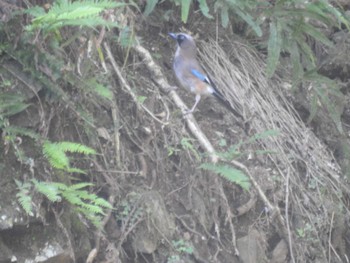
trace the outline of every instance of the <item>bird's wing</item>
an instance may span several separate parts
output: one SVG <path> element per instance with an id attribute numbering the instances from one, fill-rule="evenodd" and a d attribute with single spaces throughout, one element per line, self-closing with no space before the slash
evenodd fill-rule
<path id="1" fill-rule="evenodd" d="M 199 79 L 204 82 L 210 85 L 212 85 L 212 83 L 210 79 L 204 74 L 197 70 L 192 68 L 191 71 L 192 74 Z"/>
<path id="2" fill-rule="evenodd" d="M 223 95 L 220 93 L 215 84 L 208 75 L 205 74 L 195 69 L 191 69 L 191 73 L 196 77 L 199 79 L 212 87 L 214 92 L 212 93 L 215 93 L 220 97 L 223 99 L 224 99 Z"/>
<path id="3" fill-rule="evenodd" d="M 238 117 L 244 120 L 243 116 L 235 109 L 234 109 L 225 97 L 219 92 L 214 83 L 210 78 L 210 77 L 202 73 L 195 69 L 191 69 L 191 73 L 196 77 L 202 81 L 206 83 L 212 87 L 213 91 L 212 95 L 214 95 L 221 103 L 224 106 L 232 112 Z"/>

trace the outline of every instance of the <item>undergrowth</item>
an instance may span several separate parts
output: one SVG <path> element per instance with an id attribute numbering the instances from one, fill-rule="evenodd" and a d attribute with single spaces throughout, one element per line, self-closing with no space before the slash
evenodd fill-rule
<path id="1" fill-rule="evenodd" d="M 256 36 L 260 38 L 258 46 L 267 52 L 266 76 L 271 78 L 279 67 L 283 55 L 283 60 L 289 60 L 293 88 L 301 86 L 309 89 L 310 99 L 310 113 L 308 122 L 312 121 L 318 109 L 324 107 L 340 133 L 344 133 L 340 120 L 341 115 L 332 97 L 341 97 L 340 88 L 336 82 L 318 73 L 320 62 L 315 55 L 314 46 L 333 47 L 333 42 L 329 40 L 327 30 L 333 28 L 340 30 L 344 28 L 350 30 L 350 17 L 334 2 L 326 0 L 309 1 L 291 0 L 266 1 L 250 0 L 214 0 L 210 1 L 202 0 L 198 1 L 188 0 L 181 1 L 177 0 L 168 0 L 176 5 L 180 6 L 182 22 L 186 23 L 191 9 L 198 9 L 205 18 L 212 19 L 216 15 L 220 16 L 220 21 L 222 28 L 232 26 L 241 20 L 247 25 L 244 33 L 246 37 L 252 39 L 256 42 Z M 146 5 L 144 15 L 149 16 L 157 6 L 158 0 L 149 0 Z"/>
<path id="2" fill-rule="evenodd" d="M 213 163 L 204 163 L 199 166 L 199 168 L 210 171 L 241 187 L 243 189 L 249 191 L 251 184 L 248 177 L 240 170 L 233 167 L 228 163 L 232 160 L 243 156 L 249 154 L 241 150 L 241 149 L 249 145 L 272 136 L 276 136 L 280 133 L 275 130 L 268 130 L 258 134 L 256 134 L 245 141 L 241 141 L 238 143 L 230 147 L 227 151 L 218 153 L 217 154 L 225 163 L 211 164 Z M 270 154 L 275 152 L 271 150 L 257 150 L 253 153 L 257 155 L 266 154 Z"/>
<path id="3" fill-rule="evenodd" d="M 112 209 L 111 204 L 104 199 L 99 197 L 95 194 L 94 194 L 82 189 L 94 185 L 90 183 L 83 183 L 73 184 L 69 186 L 65 184 L 57 182 L 47 182 L 39 181 L 35 179 L 32 179 L 28 181 L 22 182 L 15 180 L 19 192 L 16 194 L 18 201 L 25 212 L 31 216 L 34 216 L 33 200 L 32 199 L 35 193 L 41 194 L 47 198 L 52 203 L 61 202 L 64 200 L 70 204 L 78 212 L 82 213 L 84 217 L 90 221 L 97 228 L 101 226 L 101 216 L 105 215 L 104 209 Z"/>
<path id="4" fill-rule="evenodd" d="M 22 182 L 15 180 L 19 191 L 16 195 L 19 203 L 26 213 L 32 216 L 34 215 L 33 200 L 34 192 L 42 195 L 46 197 L 50 203 L 60 202 L 64 200 L 70 204 L 78 212 L 82 213 L 91 223 L 97 227 L 100 227 L 101 220 L 101 216 L 105 214 L 103 209 L 112 209 L 112 206 L 104 199 L 99 197 L 95 194 L 89 192 L 82 188 L 93 187 L 93 183 L 85 183 L 85 182 L 69 185 L 59 182 L 50 182 L 38 181 L 36 178 Z M 85 155 L 97 153 L 93 149 L 79 143 L 65 142 L 54 143 L 47 141 L 43 145 L 43 153 L 51 165 L 53 167 L 67 173 L 87 173 L 83 170 L 78 168 L 74 168 L 70 166 L 70 159 L 65 152 L 76 153 Z"/>

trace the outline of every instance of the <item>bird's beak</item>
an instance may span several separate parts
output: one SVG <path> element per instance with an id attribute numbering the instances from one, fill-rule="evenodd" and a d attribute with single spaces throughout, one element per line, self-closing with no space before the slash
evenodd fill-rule
<path id="1" fill-rule="evenodd" d="M 169 36 L 175 40 L 177 39 L 177 34 L 173 33 L 168 33 Z"/>

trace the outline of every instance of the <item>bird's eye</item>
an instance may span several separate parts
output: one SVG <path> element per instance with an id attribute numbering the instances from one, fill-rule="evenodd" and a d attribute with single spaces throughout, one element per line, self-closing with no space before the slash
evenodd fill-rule
<path id="1" fill-rule="evenodd" d="M 186 38 L 186 36 L 181 34 L 179 36 L 178 34 L 177 41 L 180 46 L 182 43 Z"/>

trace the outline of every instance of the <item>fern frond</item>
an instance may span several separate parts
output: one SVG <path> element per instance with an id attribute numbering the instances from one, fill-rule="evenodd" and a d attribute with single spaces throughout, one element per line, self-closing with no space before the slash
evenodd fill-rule
<path id="1" fill-rule="evenodd" d="M 32 200 L 31 196 L 28 195 L 21 191 L 17 193 L 16 196 L 18 200 L 18 201 L 23 209 L 28 215 L 33 216 L 33 211 L 32 213 L 33 208 L 32 204 Z"/>
<path id="2" fill-rule="evenodd" d="M 89 220 L 97 229 L 101 228 L 102 224 L 102 217 L 94 213 L 92 213 L 85 209 L 80 207 L 76 207 L 75 209 L 79 212 L 81 212 L 85 218 Z"/>
<path id="3" fill-rule="evenodd" d="M 16 195 L 17 198 L 19 203 L 23 209 L 28 215 L 33 216 L 33 212 L 32 198 L 30 195 L 31 184 L 29 183 L 23 183 L 15 179 L 15 182 L 19 191 Z"/>
<path id="4" fill-rule="evenodd" d="M 34 184 L 35 188 L 38 192 L 42 194 L 48 199 L 52 202 L 59 202 L 63 199 L 61 197 L 58 189 L 54 184 L 46 182 L 40 182 L 34 179 L 32 179 L 32 181 Z"/>
<path id="5" fill-rule="evenodd" d="M 206 170 L 211 171 L 223 177 L 231 182 L 236 184 L 243 188 L 245 190 L 249 190 L 250 186 L 251 185 L 248 177 L 241 171 L 231 167 L 227 165 L 222 165 L 216 164 L 216 165 L 209 163 L 205 163 L 201 165 L 200 164 L 200 168 Z"/>
<path id="6" fill-rule="evenodd" d="M 77 1 L 59 0 L 55 1 L 49 12 L 45 13 L 37 8 L 33 9 L 29 9 L 25 12 L 32 15 L 35 17 L 33 20 L 31 25 L 27 27 L 27 30 L 34 30 L 38 28 L 45 30 L 52 31 L 61 27 L 69 25 L 74 26 L 85 26 L 94 27 L 103 25 L 112 27 L 119 26 L 115 23 L 109 22 L 100 17 L 100 13 L 106 9 L 123 7 L 130 4 L 121 2 L 117 2 L 106 0 L 101 0 L 95 1 L 91 0 Z"/>
<path id="7" fill-rule="evenodd" d="M 25 128 L 9 125 L 11 126 L 7 126 L 9 127 L 4 128 L 4 130 L 7 134 L 20 135 L 26 136 L 31 138 L 37 141 L 40 139 L 40 135 L 36 133 L 32 130 Z"/>
<path id="8" fill-rule="evenodd" d="M 106 200 L 102 198 L 98 198 L 94 200 L 93 199 L 94 204 L 99 206 L 102 207 L 110 209 L 113 209 L 112 205 Z"/>
<path id="9" fill-rule="evenodd" d="M 50 183 L 54 186 L 62 192 L 62 191 L 66 191 L 68 189 L 70 189 L 68 188 L 70 187 L 65 184 L 56 182 L 52 182 Z"/>
<path id="10" fill-rule="evenodd" d="M 78 143 L 68 142 L 59 142 L 61 143 L 57 143 L 58 147 L 63 151 L 66 152 L 77 153 L 86 154 L 84 155 L 92 154 L 96 154 L 96 151 L 93 149 L 89 147 Z"/>
<path id="11" fill-rule="evenodd" d="M 62 149 L 59 144 L 55 143 L 52 143 L 48 141 L 44 143 L 43 148 L 43 153 L 46 158 L 47 158 L 51 166 L 58 169 L 65 169 L 69 168 L 69 159 L 65 153 Z"/>
<path id="12" fill-rule="evenodd" d="M 77 206 L 81 206 L 83 205 L 83 201 L 79 198 L 75 192 L 65 191 L 63 193 L 62 191 L 62 196 L 70 203 Z"/>
<path id="13" fill-rule="evenodd" d="M 0 116 L 4 117 L 8 117 L 16 114 L 23 111 L 24 110 L 32 104 L 29 104 L 24 102 L 26 98 L 25 97 L 18 94 L 1 93 L 0 96 Z"/>
<path id="14" fill-rule="evenodd" d="M 85 209 L 91 213 L 96 214 L 105 215 L 105 214 L 102 208 L 96 205 L 91 204 L 87 203 L 84 203 L 80 206 L 84 209 Z"/>
<path id="15" fill-rule="evenodd" d="M 69 160 L 68 155 L 67 157 L 66 152 L 77 153 L 86 154 L 84 155 L 91 154 L 95 154 L 96 152 L 94 149 L 78 143 L 69 142 L 65 142 L 53 143 L 46 141 L 43 146 L 43 154 L 48 160 L 51 166 L 55 168 L 64 170 L 71 173 L 85 173 L 84 171 L 78 168 L 74 168 L 70 167 Z"/>
<path id="16" fill-rule="evenodd" d="M 83 182 L 85 183 L 80 183 L 72 185 L 67 188 L 70 190 L 78 190 L 85 187 L 89 186 L 93 186 L 95 184 L 89 183 L 87 183 Z"/>

